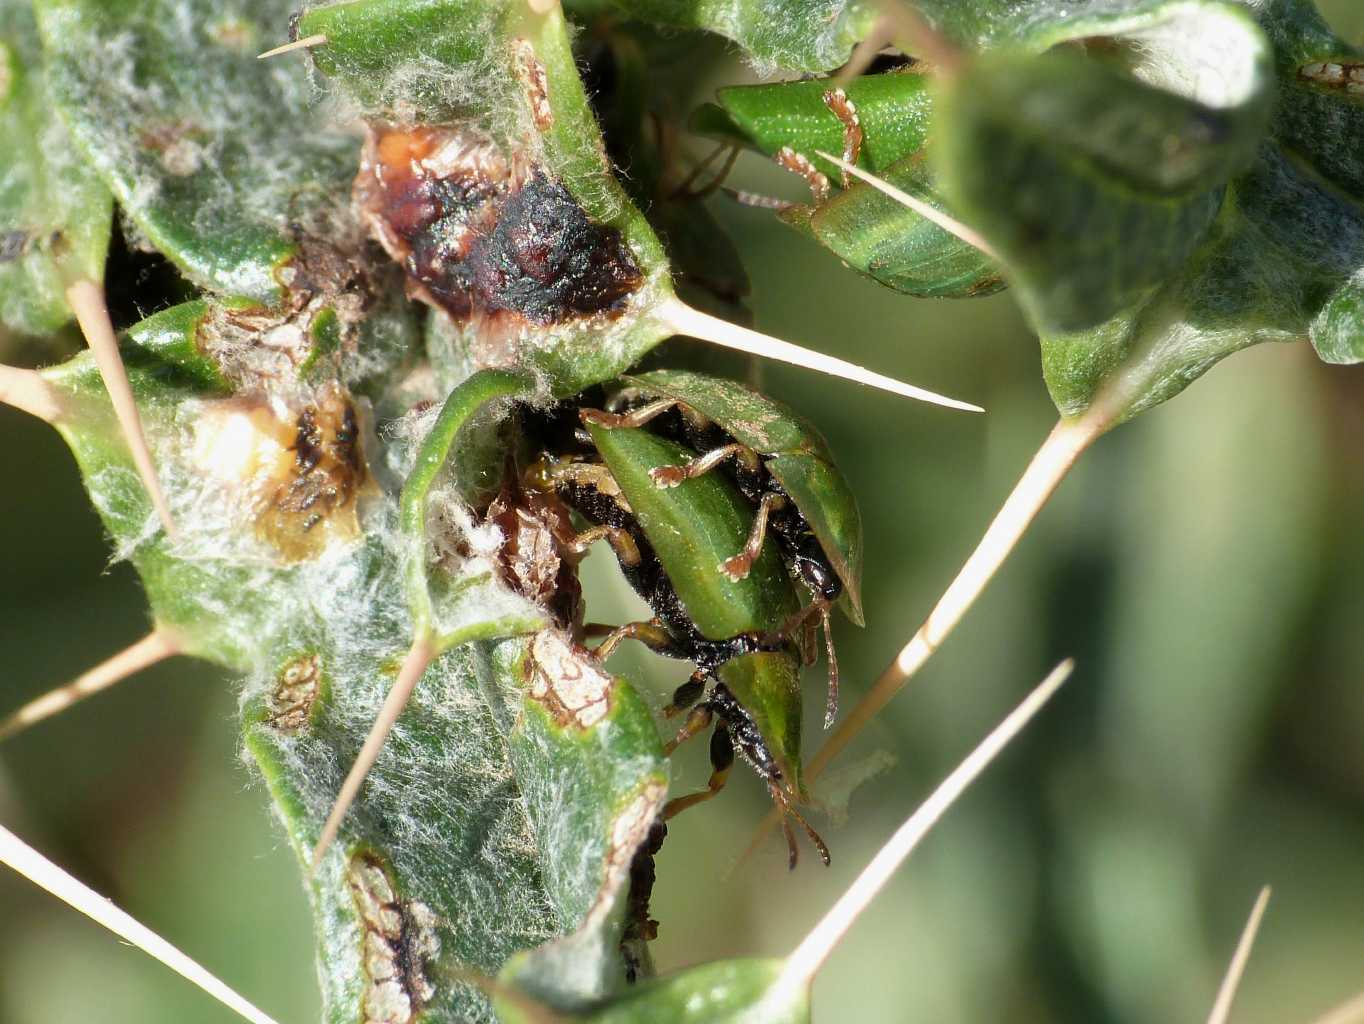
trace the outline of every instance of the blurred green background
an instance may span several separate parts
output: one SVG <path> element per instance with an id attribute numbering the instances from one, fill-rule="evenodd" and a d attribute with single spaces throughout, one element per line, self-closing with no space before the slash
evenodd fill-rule
<path id="1" fill-rule="evenodd" d="M 788 875 L 779 838 L 752 863 L 729 873 L 768 802 L 752 773 L 738 772 L 724 797 L 675 821 L 659 862 L 657 959 L 664 970 L 727 955 L 780 954 L 792 947 L 938 780 L 1064 655 L 1079 660 L 1073 681 L 927 841 L 835 953 L 815 986 L 816 1018 L 825 1022 L 1090 1021 L 1150 1024 L 1203 1020 L 1257 888 L 1270 882 L 1275 894 L 1232 1019 L 1243 1024 L 1304 1024 L 1364 986 L 1364 369 L 1324 368 L 1300 345 L 1252 350 L 1228 361 L 1178 399 L 1104 439 L 1077 469 L 964 625 L 829 778 L 844 785 L 882 768 L 852 792 L 846 824 L 817 819 L 835 854 L 829 871 L 810 857 Z M 911 301 L 855 277 L 769 215 L 717 199 L 713 209 L 732 230 L 753 279 L 753 307 L 760 327 L 986 406 L 984 418 L 947 413 L 772 365 L 763 382 L 822 426 L 861 499 L 868 535 L 867 630 L 839 625 L 846 708 L 901 647 L 967 554 L 1054 418 L 1039 376 L 1037 352 L 1008 295 L 959 303 Z M 299 876 L 261 787 L 238 757 L 232 682 L 214 669 L 178 660 L 8 742 L 0 752 L 0 820 L 195 956 L 284 1022 L 316 1021 L 318 1003 L 308 914 Z M 134 574 L 111 556 L 61 441 L 44 425 L 0 408 L 0 710 L 15 707 L 141 636 L 147 622 Z M 235 1018 L 162 968 L 8 872 L 0 876 L 0 1023 L 228 1021 Z M 631 605 L 605 556 L 590 558 L 593 618 L 622 619 Z M 681 669 L 640 654 L 618 661 L 663 704 Z M 1347 37 L 1364 41 L 1364 13 L 1357 0 L 1322 5 Z M 678 757 L 677 791 L 705 784 L 704 742 Z M 757 163 L 743 164 L 734 183 L 766 191 L 790 188 Z M 816 730 L 823 698 L 820 670 L 810 672 L 809 723 Z"/>

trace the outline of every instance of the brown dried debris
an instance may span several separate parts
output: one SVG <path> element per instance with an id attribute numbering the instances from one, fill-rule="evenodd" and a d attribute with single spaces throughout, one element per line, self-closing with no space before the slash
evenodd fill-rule
<path id="1" fill-rule="evenodd" d="M 266 723 L 278 731 L 290 735 L 297 733 L 306 727 L 319 692 L 321 673 L 321 660 L 319 654 L 303 655 L 288 663 L 279 674 L 275 687 L 269 695 L 266 710 Z"/>
<path id="2" fill-rule="evenodd" d="M 355 501 L 368 476 L 360 447 L 359 426 L 354 406 L 338 386 L 332 385 L 312 404 L 303 407 L 297 418 L 292 446 L 293 462 L 258 521 L 259 532 L 291 561 L 313 558 L 326 546 L 330 533 L 352 538 L 360 533 Z"/>
<path id="3" fill-rule="evenodd" d="M 467 127 L 371 125 L 354 189 L 355 200 L 377 240 L 407 272 L 409 294 L 464 322 L 473 322 L 486 343 L 495 344 L 526 326 L 548 327 L 575 320 L 620 315 L 643 278 L 619 231 L 592 221 L 564 185 L 524 157 L 506 155 L 492 140 Z M 499 360 L 494 353 L 488 362 L 507 362 L 512 353 Z"/>
<path id="4" fill-rule="evenodd" d="M 427 907 L 415 901 L 400 901 L 383 862 L 372 853 L 359 853 L 350 860 L 346 880 L 363 928 L 363 965 L 367 980 L 361 1007 L 365 1024 L 411 1024 L 437 993 L 426 974 L 426 965 L 440 954 L 440 942 L 435 930 L 435 917 Z"/>
<path id="5" fill-rule="evenodd" d="M 562 726 L 588 729 L 600 722 L 610 712 L 613 677 L 601 668 L 592 652 L 569 641 L 564 634 L 556 630 L 545 630 L 532 637 L 527 664 L 530 696 L 545 707 Z"/>

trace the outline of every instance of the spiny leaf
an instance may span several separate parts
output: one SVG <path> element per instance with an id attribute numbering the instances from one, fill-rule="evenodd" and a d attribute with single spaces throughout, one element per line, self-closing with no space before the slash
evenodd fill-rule
<path id="1" fill-rule="evenodd" d="M 780 974 L 784 962 L 774 959 L 731 959 L 702 965 L 636 986 L 624 997 L 598 1008 L 586 1008 L 578 1012 L 561 1013 L 514 992 L 500 994 L 495 1000 L 500 1024 L 556 1024 L 563 1021 L 578 1024 L 740 1024 L 758 1020 L 766 1024 L 807 1024 L 810 1019 L 808 995 L 802 993 L 793 998 L 778 1002 L 771 999 L 771 986 Z"/>
<path id="2" fill-rule="evenodd" d="M 16 331 L 36 335 L 49 334 L 71 320 L 72 314 L 64 291 L 77 278 L 102 281 L 111 225 L 112 197 L 71 142 L 62 119 L 53 115 L 39 41 L 30 5 L 22 0 L 6 0 L 0 4 L 0 150 L 5 154 L 3 171 L 0 175 L 0 323 Z"/>
<path id="3" fill-rule="evenodd" d="M 628 867 L 667 789 L 661 746 L 649 710 L 625 682 L 595 668 L 591 656 L 549 633 L 535 642 L 491 648 L 466 644 L 439 657 L 422 679 L 345 823 L 340 851 L 326 858 L 310 891 L 316 905 L 328 1020 L 422 1011 L 430 1021 L 489 1021 L 487 1001 L 478 989 L 452 979 L 456 968 L 494 974 L 510 956 L 577 929 L 581 958 L 555 976 L 557 986 L 581 999 L 603 996 L 622 983 L 626 964 L 620 952 Z M 132 339 L 160 339 L 142 349 L 130 375 L 151 435 L 170 470 L 166 480 L 188 537 L 173 550 L 143 534 L 147 506 L 121 446 L 111 441 L 111 414 L 88 355 L 47 373 L 67 409 L 61 427 L 76 454 L 97 509 L 142 576 L 155 619 L 180 637 L 182 651 L 228 665 L 247 677 L 244 705 L 247 748 L 260 767 L 300 860 L 312 850 L 329 806 L 413 633 L 397 545 L 398 500 L 365 481 L 364 466 L 411 461 L 403 435 L 386 444 L 368 432 L 359 439 L 360 469 L 356 478 L 328 477 L 327 485 L 365 496 L 358 515 L 342 503 L 314 505 L 335 519 L 357 515 L 354 528 L 327 521 L 319 548 L 275 547 L 299 526 L 279 517 L 278 504 L 300 478 L 289 446 L 298 428 L 260 398 L 222 396 L 185 352 L 213 309 L 198 304 L 132 330 Z M 475 564 L 455 571 L 477 585 L 435 590 L 435 610 L 442 634 L 488 635 L 524 631 L 527 603 Z M 324 398 L 315 398 L 314 423 L 330 423 Z"/>
<path id="4" fill-rule="evenodd" d="M 310 274 L 311 248 L 325 250 L 347 232 L 347 185 L 355 164 L 355 141 L 349 134 L 324 130 L 325 119 L 310 106 L 310 90 L 302 68 L 289 61 L 263 65 L 254 59 L 263 42 L 283 31 L 294 8 L 290 0 L 252 0 L 226 9 L 211 0 L 40 0 L 35 4 L 48 56 L 52 95 L 83 150 L 141 231 L 194 282 L 211 290 L 273 304 Z"/>

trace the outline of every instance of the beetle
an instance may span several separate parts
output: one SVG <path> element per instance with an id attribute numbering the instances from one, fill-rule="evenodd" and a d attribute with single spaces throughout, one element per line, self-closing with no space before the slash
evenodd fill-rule
<path id="1" fill-rule="evenodd" d="M 735 580 L 748 575 L 769 531 L 774 536 L 787 564 L 813 597 L 788 629 L 816 616 L 825 630 L 830 686 L 824 725 L 831 725 L 838 706 L 838 675 L 829 610 L 836 601 L 855 625 L 864 625 L 860 594 L 863 553 L 862 525 L 855 498 L 818 429 L 787 406 L 735 381 L 682 370 L 661 370 L 621 378 L 635 406 L 623 412 L 582 410 L 584 422 L 609 429 L 648 427 L 698 452 L 684 462 L 654 468 L 649 477 L 656 487 L 675 487 L 727 464 L 730 478 L 756 509 L 752 527 L 742 547 L 716 564 L 717 571 Z"/>
<path id="2" fill-rule="evenodd" d="M 542 452 L 522 476 L 528 489 L 552 493 L 593 525 L 567 542 L 578 552 L 600 539 L 608 540 L 626 578 L 655 613 L 652 621 L 626 624 L 611 632 L 596 650 L 603 659 L 625 638 L 637 639 L 663 655 L 693 661 L 697 670 L 676 692 L 666 714 L 688 713 L 682 728 L 666 748 L 667 752 L 714 724 L 710 753 L 713 773 L 705 791 L 674 799 L 663 809 L 665 819 L 716 795 L 724 787 L 736 752 L 753 766 L 783 814 L 792 868 L 798 859 L 791 820 L 803 827 L 827 865 L 828 847 L 794 807 L 807 799 L 801 772 L 801 656 L 786 630 L 801 610 L 795 589 L 772 540 L 761 545 L 747 574 L 735 579 L 713 570 L 720 556 L 742 543 L 752 530 L 753 507 L 731 481 L 719 474 L 703 474 L 667 490 L 656 487 L 649 473 L 687 460 L 696 454 L 677 442 L 639 428 L 607 426 L 585 419 L 586 450 L 566 454 L 553 450 Z"/>
<path id="3" fill-rule="evenodd" d="M 922 297 L 974 297 L 996 291 L 1005 286 L 993 262 L 971 246 L 863 182 L 850 181 L 847 174 L 817 154 L 834 153 L 935 206 L 941 206 L 924 160 L 932 112 L 931 77 L 912 65 L 881 73 L 864 75 L 840 85 L 826 78 L 725 88 L 717 94 L 718 104 L 705 104 L 692 116 L 692 130 L 732 145 L 758 151 L 804 179 L 811 189 L 814 205 L 776 203 L 780 218 L 813 238 L 853 268 L 898 291 Z"/>

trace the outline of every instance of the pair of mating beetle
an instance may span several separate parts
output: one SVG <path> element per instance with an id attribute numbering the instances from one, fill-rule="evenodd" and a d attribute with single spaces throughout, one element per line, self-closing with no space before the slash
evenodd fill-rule
<path id="1" fill-rule="evenodd" d="M 662 654 L 694 662 L 697 671 L 675 693 L 667 714 L 690 713 L 669 750 L 715 723 L 710 752 L 713 771 L 707 790 L 671 801 L 664 818 L 716 795 L 725 783 L 736 749 L 764 780 L 783 817 L 792 868 L 798 855 L 790 820 L 802 825 L 827 865 L 830 856 L 824 843 L 793 806 L 806 798 L 801 776 L 801 665 L 813 660 L 814 632 L 824 626 L 831 674 L 825 726 L 837 712 L 837 672 L 828 618 L 835 602 L 859 625 L 862 534 L 856 504 L 823 439 L 808 423 L 778 403 L 732 381 L 684 371 L 658 371 L 622 378 L 625 388 L 605 410 L 573 406 L 576 422 L 541 452 L 522 476 L 523 487 L 555 497 L 593 525 L 570 541 L 579 552 L 600 538 L 609 541 L 625 576 L 655 614 L 651 621 L 626 624 L 610 632 L 596 650 L 604 658 L 625 638 L 637 639 Z M 803 602 L 796 584 L 810 593 Z"/>

